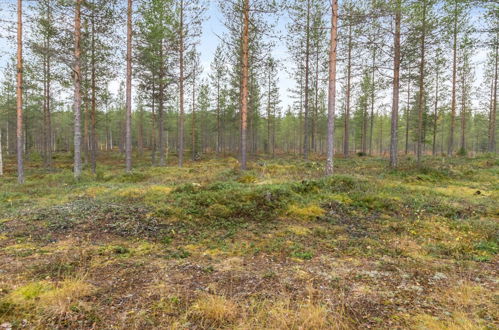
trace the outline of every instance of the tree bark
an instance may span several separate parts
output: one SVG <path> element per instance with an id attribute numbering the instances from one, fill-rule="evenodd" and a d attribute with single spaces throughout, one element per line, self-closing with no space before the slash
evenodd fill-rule
<path id="1" fill-rule="evenodd" d="M 179 100 L 180 105 L 178 136 L 178 166 L 181 167 L 183 166 L 184 140 L 184 0 L 180 0 L 180 12 L 179 51 L 179 93 L 180 91 Z"/>
<path id="2" fill-rule="evenodd" d="M 151 162 L 153 166 L 156 165 L 156 156 L 157 142 L 156 125 L 157 119 L 155 105 L 156 96 L 155 89 L 156 86 L 154 73 L 152 76 L 152 98 L 151 113 L 152 117 L 151 138 L 152 149 L 151 154 Z"/>
<path id="3" fill-rule="evenodd" d="M 81 6 L 82 0 L 76 0 L 74 24 L 74 65 L 73 71 L 74 77 L 74 177 L 78 179 L 81 175 L 82 170 L 81 147 L 81 139 L 82 141 L 81 132 L 81 90 Z"/>
<path id="4" fill-rule="evenodd" d="M 126 171 L 131 173 L 132 169 L 132 103 L 132 38 L 132 0 L 128 0 L 127 21 L 127 63 L 126 86 L 126 152 Z"/>
<path id="5" fill-rule="evenodd" d="M 436 79 L 435 94 L 435 98 L 433 128 L 433 136 L 432 151 L 432 155 L 436 157 L 436 137 L 437 133 L 438 113 L 438 107 L 439 87 L 439 65 L 436 69 Z"/>
<path id="6" fill-rule="evenodd" d="M 249 69 L 249 8 L 250 10 L 249 0 L 244 0 L 243 11 L 243 24 L 242 47 L 242 72 L 241 105 L 241 147 L 240 145 L 241 153 L 241 169 L 246 171 L 247 167 L 247 121 L 248 99 L 248 91 Z"/>
<path id="7" fill-rule="evenodd" d="M 265 146 L 265 151 L 267 154 L 270 153 L 271 133 L 271 81 L 273 72 L 272 68 L 272 64 L 269 60 L 268 66 L 267 79 L 268 86 L 267 105 L 267 142 Z"/>
<path id="8" fill-rule="evenodd" d="M 303 153 L 304 159 L 308 159 L 309 147 L 309 87 L 310 65 L 310 0 L 307 0 L 306 28 L 305 63 L 305 79 L 304 102 L 304 136 Z"/>
<path id="9" fill-rule="evenodd" d="M 328 110 L 327 133 L 327 152 L 326 171 L 326 175 L 332 175 L 334 172 L 334 127 L 336 100 L 336 73 L 337 51 L 337 40 L 338 18 L 338 0 L 333 0 L 331 18 L 330 39 L 328 85 Z"/>
<path id="10" fill-rule="evenodd" d="M 0 176 L 3 176 L 3 157 L 2 140 L 2 131 L 0 128 Z"/>
<path id="11" fill-rule="evenodd" d="M 218 155 L 221 151 L 222 149 L 222 145 L 221 124 L 221 111 L 220 107 L 221 107 L 220 83 L 220 79 L 221 78 L 217 77 L 217 83 L 216 87 L 217 91 L 217 103 L 216 116 L 217 124 L 216 122 L 217 128 L 217 143 L 216 152 Z"/>
<path id="12" fill-rule="evenodd" d="M 499 48 L 499 40 L 495 39 L 497 43 L 495 49 L 495 71 L 494 75 L 492 104 L 490 116 L 489 127 L 489 136 L 488 151 L 492 153 L 496 152 L 496 136 L 495 138 L 496 130 L 496 121 L 497 105 L 498 101 L 497 100 L 498 78 L 498 66 L 499 56 L 498 52 Z"/>
<path id="13" fill-rule="evenodd" d="M 405 149 L 404 154 L 406 155 L 408 154 L 409 142 L 409 133 L 410 113 L 410 99 L 411 79 L 411 72 L 409 71 L 408 85 L 407 94 L 407 106 L 405 115 L 406 117 L 405 137 Z"/>
<path id="14" fill-rule="evenodd" d="M 196 102 L 195 98 L 196 92 L 195 87 L 196 89 L 196 68 L 197 62 L 195 61 L 193 70 L 192 89 L 192 108 L 191 129 L 191 142 L 192 146 L 191 155 L 191 159 L 194 161 L 196 158 L 196 154 L 197 150 L 196 145 Z"/>
<path id="15" fill-rule="evenodd" d="M 375 73 L 376 67 L 375 69 L 376 61 L 376 49 L 375 47 L 373 52 L 372 73 L 371 99 L 370 120 L 370 126 L 369 147 L 369 155 L 372 155 L 373 129 L 374 129 L 374 118 L 375 96 Z"/>
<path id="16" fill-rule="evenodd" d="M 50 31 L 48 31 L 46 35 L 45 42 L 45 53 L 44 74 L 45 78 L 44 85 L 44 131 L 43 135 L 44 135 L 43 141 L 44 167 L 48 169 L 52 169 L 52 130 L 51 123 L 50 98 L 51 76 L 51 64 L 50 43 L 51 45 Z M 50 27 L 51 23 L 51 14 L 50 1 L 47 1 L 47 11 L 46 15 L 47 23 Z"/>
<path id="17" fill-rule="evenodd" d="M 453 152 L 454 142 L 455 121 L 456 111 L 456 91 L 457 69 L 457 32 L 458 34 L 457 27 L 457 18 L 458 20 L 457 13 L 457 0 L 454 0 L 455 5 L 454 10 L 455 10 L 454 15 L 453 40 L 453 56 L 452 79 L 451 114 L 451 118 L 449 140 L 447 154 L 449 156 L 451 156 Z"/>
<path id="18" fill-rule="evenodd" d="M 23 66 L 22 43 L 22 0 L 18 0 L 17 5 L 18 22 L 17 23 L 17 102 L 16 106 L 17 118 L 17 161 L 18 183 L 23 184 L 25 179 L 24 178 L 23 149 L 24 151 L 23 136 L 23 94 L 22 96 L 23 88 Z"/>
<path id="19" fill-rule="evenodd" d="M 462 85 L 461 106 L 461 133 L 460 150 L 460 154 L 465 156 L 466 152 L 466 134 L 465 136 L 466 130 L 466 68 L 465 68 L 467 59 L 463 58 L 463 64 L 461 81 Z"/>
<path id="20" fill-rule="evenodd" d="M 424 96 L 425 91 L 424 87 L 425 63 L 425 54 L 426 46 L 425 48 L 426 32 L 426 0 L 423 0 L 423 8 L 422 27 L 420 45 L 420 55 L 419 78 L 419 93 L 418 116 L 418 120 L 417 143 L 417 162 L 419 166 L 421 164 L 422 152 L 423 126 L 423 117 L 425 97 Z"/>
<path id="21" fill-rule="evenodd" d="M 390 167 L 396 168 L 398 164 L 398 118 L 399 104 L 400 82 L 400 63 L 401 51 L 400 47 L 401 31 L 401 0 L 396 0 L 395 24 L 394 45 L 394 65 L 393 88 L 392 104 L 391 125 L 390 155 Z"/>
<path id="22" fill-rule="evenodd" d="M 345 159 L 349 156 L 349 138 L 350 132 L 349 128 L 350 114 L 350 109 L 351 87 L 351 64 L 352 42 L 352 25 L 351 27 L 352 22 L 349 22 L 348 43 L 347 67 L 347 78 L 346 99 L 346 103 L 344 121 L 344 132 L 343 151 Z"/>
<path id="23" fill-rule="evenodd" d="M 97 151 L 96 130 L 96 74 L 95 41 L 95 18 L 92 12 L 91 23 L 91 36 L 92 34 L 91 41 L 91 115 L 90 113 L 91 118 L 90 147 L 91 169 L 93 174 L 97 173 L 96 172 L 96 155 Z"/>

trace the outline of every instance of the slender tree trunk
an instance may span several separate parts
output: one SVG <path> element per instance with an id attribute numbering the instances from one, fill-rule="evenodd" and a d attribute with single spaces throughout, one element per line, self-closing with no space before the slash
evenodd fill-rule
<path id="1" fill-rule="evenodd" d="M 267 75 L 268 73 L 267 81 L 268 85 L 267 106 L 267 142 L 265 147 L 265 151 L 267 154 L 270 153 L 271 135 L 271 81 L 273 72 L 271 63 L 269 63 L 268 70 Z"/>
<path id="2" fill-rule="evenodd" d="M 344 133 L 343 150 L 344 156 L 346 159 L 349 155 L 349 139 L 350 131 L 349 127 L 350 115 L 350 109 L 351 87 L 351 65 L 352 41 L 352 26 L 350 21 L 348 29 L 349 29 L 348 36 L 348 44 L 347 67 L 347 78 L 346 99 L 346 103 L 344 123 Z"/>
<path id="3" fill-rule="evenodd" d="M 19 185 L 24 183 L 24 175 L 23 152 L 23 101 L 22 97 L 23 87 L 23 71 L 22 38 L 22 0 L 18 0 L 17 5 L 18 5 L 17 12 L 18 16 L 17 37 L 17 161 L 18 181 Z"/>
<path id="4" fill-rule="evenodd" d="M 76 0 L 75 16 L 74 23 L 74 44 L 75 42 L 74 51 L 74 103 L 74 176 L 78 179 L 81 175 L 82 170 L 81 147 L 81 100 L 81 43 L 81 6 L 82 0 Z"/>
<path id="5" fill-rule="evenodd" d="M 141 107 L 139 113 L 138 133 L 137 140 L 138 151 L 140 156 L 143 156 L 144 150 L 144 111 L 143 107 Z"/>
<path id="6" fill-rule="evenodd" d="M 91 30 L 92 28 L 91 36 L 91 75 L 91 130 L 90 137 L 91 167 L 92 173 L 96 174 L 96 155 L 97 151 L 96 126 L 96 74 L 95 41 L 95 18 L 92 13 L 91 22 Z"/>
<path id="7" fill-rule="evenodd" d="M 390 167 L 396 168 L 398 164 L 398 117 L 399 105 L 400 83 L 400 66 L 401 48 L 400 42 L 401 36 L 401 0 L 396 0 L 395 24 L 394 45 L 394 65 L 393 88 L 392 104 L 391 125 L 390 155 Z"/>
<path id="8" fill-rule="evenodd" d="M 312 132 L 311 138 L 312 136 L 311 146 L 313 152 L 317 152 L 318 127 L 319 90 L 320 70 L 320 46 L 319 41 L 316 37 L 315 66 L 315 83 L 314 90 L 315 88 L 314 105 L 314 109 L 312 125 Z"/>
<path id="9" fill-rule="evenodd" d="M 275 156 L 276 142 L 275 143 L 276 137 L 276 106 L 273 106 L 272 113 L 272 158 L 276 157 Z"/>
<path id="10" fill-rule="evenodd" d="M 2 138 L 2 131 L 0 128 L 0 176 L 3 176 L 4 172 L 3 171 L 3 159 Z"/>
<path id="11" fill-rule="evenodd" d="M 332 175 L 334 171 L 334 125 L 336 101 L 336 73 L 337 51 L 337 41 L 338 19 L 338 0 L 333 0 L 331 17 L 330 40 L 329 58 L 328 101 L 328 110 L 327 133 L 327 152 L 326 171 L 326 175 Z"/>
<path id="12" fill-rule="evenodd" d="M 433 126 L 433 133 L 432 152 L 432 156 L 436 156 L 436 142 L 438 118 L 438 108 L 439 88 L 439 81 L 440 67 L 441 66 L 437 65 L 436 72 L 436 76 L 435 97 L 434 111 Z"/>
<path id="13" fill-rule="evenodd" d="M 197 150 L 196 145 L 196 102 L 195 98 L 196 92 L 196 68 L 197 62 L 196 64 L 195 62 L 193 71 L 192 90 L 192 108 L 191 129 L 191 145 L 192 143 L 191 157 L 193 161 L 196 159 L 196 154 Z"/>
<path id="14" fill-rule="evenodd" d="M 132 103 L 132 0 L 128 0 L 127 21 L 127 60 L 126 87 L 126 153 L 126 171 L 131 173 L 132 169 Z"/>
<path id="15" fill-rule="evenodd" d="M 495 69 L 493 87 L 493 91 L 492 104 L 490 116 L 489 127 L 489 132 L 488 151 L 493 154 L 496 150 L 496 136 L 495 138 L 496 130 L 496 119 L 497 107 L 498 99 L 497 101 L 498 79 L 498 66 L 499 56 L 498 52 L 499 48 L 499 40 L 496 39 L 497 43 L 495 49 Z"/>
<path id="16" fill-rule="evenodd" d="M 425 106 L 424 105 L 425 99 L 424 95 L 425 91 L 424 87 L 425 63 L 425 57 L 426 23 L 426 0 L 423 0 L 423 9 L 422 26 L 420 46 L 420 52 L 419 93 L 418 116 L 418 121 L 417 144 L 417 162 L 419 166 L 421 164 L 422 150 L 423 128 L 423 114 Z"/>
<path id="17" fill-rule="evenodd" d="M 367 127 L 368 121 L 368 117 L 367 104 L 363 104 L 363 114 L 362 119 L 363 119 L 362 123 L 361 136 L 361 151 L 364 155 L 367 154 L 367 135 L 368 125 Z"/>
<path id="18" fill-rule="evenodd" d="M 159 82 L 158 115 L 158 137 L 159 159 L 160 157 L 159 164 L 161 167 L 166 165 L 165 153 L 164 140 L 164 121 L 163 117 L 164 113 L 164 79 L 165 73 L 164 73 L 163 45 L 162 41 L 162 46 L 160 50 L 160 58 L 161 62 L 159 76 Z"/>
<path id="19" fill-rule="evenodd" d="M 82 84 L 83 92 L 83 99 L 82 99 L 84 111 L 83 116 L 84 116 L 83 133 L 83 148 L 84 152 L 83 157 L 84 166 L 88 164 L 90 157 L 90 147 L 89 124 L 90 104 L 89 87 L 90 85 L 88 75 L 88 66 L 83 61 L 83 71 L 84 69 L 83 78 L 84 80 Z M 87 25 L 86 19 L 84 17 L 84 26 L 83 35 L 88 34 Z M 83 54 L 82 58 L 84 59 L 86 55 L 83 48 L 82 50 Z"/>
<path id="20" fill-rule="evenodd" d="M 45 65 L 44 69 L 45 73 L 44 96 L 44 144 L 43 148 L 44 152 L 44 164 L 45 168 L 50 169 L 52 168 L 52 136 L 51 117 L 50 104 L 51 68 L 51 60 L 50 47 L 51 43 L 50 32 L 47 32 L 45 40 Z M 47 23 L 50 27 L 51 23 L 51 14 L 50 1 L 47 1 L 47 16 L 46 14 Z"/>
<path id="21" fill-rule="evenodd" d="M 376 49 L 375 47 L 373 52 L 372 73 L 372 82 L 371 99 L 370 120 L 369 152 L 369 155 L 372 155 L 373 129 L 374 131 L 374 118 L 375 96 L 375 73 L 376 67 L 375 69 L 376 59 Z"/>
<path id="22" fill-rule="evenodd" d="M 466 113 L 466 73 L 465 64 L 467 60 L 463 58 L 463 65 L 461 81 L 462 83 L 461 108 L 461 133 L 460 150 L 460 154 L 464 155 L 466 152 Z"/>
<path id="23" fill-rule="evenodd" d="M 383 155 L 383 113 L 381 113 L 380 116 L 380 125 L 379 142 L 379 154 L 382 155 Z"/>
<path id="24" fill-rule="evenodd" d="M 156 84 L 155 83 L 155 77 L 153 73 L 152 80 L 152 102 L 151 111 L 152 117 L 151 138 L 152 149 L 151 156 L 151 161 L 153 166 L 156 165 L 156 158 L 157 140 L 156 127 L 157 119 L 155 105 L 155 101 L 156 97 L 155 88 Z"/>
<path id="25" fill-rule="evenodd" d="M 407 92 L 407 106 L 405 115 L 406 117 L 405 137 L 405 149 L 404 154 L 406 155 L 408 154 L 409 144 L 409 134 L 410 114 L 410 98 L 411 78 L 411 72 L 409 71 L 408 87 Z"/>
<path id="26" fill-rule="evenodd" d="M 179 39 L 180 37 L 179 46 L 179 69 L 180 73 L 179 80 L 179 90 L 180 94 L 179 98 L 180 106 L 179 120 L 178 137 L 178 166 L 181 167 L 183 166 L 184 140 L 184 0 L 180 0 L 180 14 Z"/>
<path id="27" fill-rule="evenodd" d="M 241 169 L 246 171 L 247 165 L 247 121 L 248 99 L 248 91 L 249 69 L 249 13 L 250 7 L 249 0 L 244 0 L 243 11 L 243 24 L 242 47 L 242 73 L 241 106 Z"/>
<path id="28" fill-rule="evenodd" d="M 454 0 L 455 4 L 454 26 L 453 29 L 453 56 L 452 79 L 452 84 L 451 113 L 450 132 L 449 137 L 449 141 L 447 153 L 448 156 L 452 156 L 454 144 L 455 119 L 456 115 L 456 92 L 457 70 L 457 36 L 458 32 L 457 27 L 458 23 L 457 10 L 457 0 Z"/>
<path id="29" fill-rule="evenodd" d="M 310 0 L 307 0 L 306 28 L 305 63 L 305 79 L 304 102 L 304 136 L 303 153 L 304 159 L 308 159 L 309 147 L 309 87 L 310 65 Z"/>
<path id="30" fill-rule="evenodd" d="M 218 155 L 221 151 L 222 145 L 221 124 L 221 112 L 220 105 L 221 107 L 220 96 L 220 78 L 217 78 L 217 87 L 216 85 L 217 93 L 217 103 L 216 116 L 217 124 L 216 122 L 217 128 L 217 143 L 216 152 Z"/>

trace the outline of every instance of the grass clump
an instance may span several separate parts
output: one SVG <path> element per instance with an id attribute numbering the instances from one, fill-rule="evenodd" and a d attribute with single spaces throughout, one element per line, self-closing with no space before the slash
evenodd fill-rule
<path id="1" fill-rule="evenodd" d="M 286 204 L 292 198 L 292 193 L 284 187 L 277 185 L 272 185 L 256 187 L 249 187 L 243 184 L 237 183 L 224 183 L 211 185 L 195 189 L 189 186 L 185 186 L 175 189 L 172 193 L 173 205 L 182 211 L 187 219 L 207 220 L 219 220 L 231 222 L 254 221 L 272 221 L 283 210 Z"/>
<path id="2" fill-rule="evenodd" d="M 225 326 L 234 322 L 238 315 L 238 307 L 236 303 L 222 296 L 206 294 L 198 298 L 191 307 L 190 312 L 191 317 L 199 320 L 202 325 L 206 327 L 220 327 Z"/>
<path id="3" fill-rule="evenodd" d="M 62 316 L 72 311 L 72 306 L 80 303 L 82 298 L 92 294 L 95 290 L 93 286 L 80 279 L 68 279 L 58 283 L 53 283 L 46 281 L 33 282 L 15 289 L 0 300 L 0 306 L 2 306 L 4 315 L 14 318 L 19 318 L 23 317 L 30 318 Z"/>
<path id="4" fill-rule="evenodd" d="M 290 217 L 297 220 L 301 220 L 306 221 L 316 219 L 321 217 L 325 215 L 325 210 L 320 207 L 317 205 L 312 204 L 304 207 L 300 207 L 295 205 L 291 205 L 288 210 L 287 213 Z"/>

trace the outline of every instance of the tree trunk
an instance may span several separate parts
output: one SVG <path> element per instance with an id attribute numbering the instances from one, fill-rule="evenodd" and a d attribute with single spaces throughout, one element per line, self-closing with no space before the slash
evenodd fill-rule
<path id="1" fill-rule="evenodd" d="M 196 89 L 196 67 L 197 63 L 195 61 L 193 70 L 192 91 L 192 108 L 191 129 L 191 142 L 192 146 L 191 155 L 191 159 L 194 161 L 196 158 L 196 151 L 197 153 L 196 146 L 196 102 L 195 98 L 196 92 L 195 87 Z"/>
<path id="2" fill-rule="evenodd" d="M 457 69 L 457 22 L 458 19 L 457 14 L 457 0 L 454 0 L 455 4 L 454 26 L 453 29 L 453 57 L 452 80 L 452 88 L 451 111 L 451 119 L 450 128 L 449 141 L 447 153 L 448 156 L 451 156 L 453 152 L 454 142 L 455 121 L 456 111 L 456 91 Z"/>
<path id="3" fill-rule="evenodd" d="M 267 79 L 268 86 L 267 105 L 267 142 L 265 146 L 265 153 L 270 153 L 271 133 L 271 81 L 273 72 L 272 68 L 272 64 L 269 60 L 268 66 Z"/>
<path id="4" fill-rule="evenodd" d="M 398 121 L 399 101 L 400 79 L 400 63 L 401 51 L 400 47 L 401 31 L 401 0 L 396 0 L 395 24 L 394 45 L 394 65 L 393 88 L 392 104 L 391 125 L 390 155 L 390 167 L 396 168 L 398 164 Z"/>
<path id="5" fill-rule="evenodd" d="M 4 172 L 3 174 L 3 161 L 2 144 L 2 131 L 0 128 L 0 176 L 3 176 Z"/>
<path id="6" fill-rule="evenodd" d="M 463 65 L 461 81 L 462 83 L 461 108 L 461 133 L 460 150 L 460 154 L 465 156 L 466 152 L 466 135 L 465 137 L 466 129 L 466 76 L 466 68 L 465 68 L 467 60 L 463 58 Z"/>
<path id="7" fill-rule="evenodd" d="M 499 46 L 499 40 L 497 40 L 498 44 L 496 44 L 495 51 L 495 71 L 494 75 L 492 104 L 490 116 L 489 127 L 489 136 L 488 151 L 492 153 L 496 152 L 496 136 L 495 138 L 496 130 L 496 121 L 497 105 L 498 101 L 497 100 L 498 78 L 498 66 L 499 56 L 498 52 Z"/>
<path id="8" fill-rule="evenodd" d="M 343 151 L 345 159 L 349 156 L 349 136 L 350 132 L 349 128 L 350 114 L 350 109 L 351 87 L 351 64 L 352 42 L 352 29 L 351 22 L 349 22 L 348 43 L 347 67 L 347 79 L 346 100 L 346 104 L 344 120 L 344 132 Z"/>
<path id="9" fill-rule="evenodd" d="M 83 90 L 83 99 L 82 99 L 84 111 L 83 138 L 83 148 L 84 152 L 83 157 L 84 166 L 88 164 L 90 157 L 90 147 L 89 124 L 89 117 L 90 111 L 89 102 L 90 98 L 89 93 L 89 88 L 88 68 L 84 61 L 83 64 L 83 71 L 84 69 L 82 86 Z M 89 33 L 87 30 L 87 23 L 84 17 L 84 27 L 83 34 L 84 36 Z M 83 52 L 83 58 L 87 55 Z M 84 50 L 86 48 L 83 48 L 82 53 Z"/>
<path id="10" fill-rule="evenodd" d="M 406 155 L 408 154 L 409 142 L 409 133 L 410 113 L 410 98 L 411 78 L 411 72 L 409 71 L 408 87 L 407 92 L 407 106 L 405 115 L 406 117 L 405 139 L 405 149 L 404 154 Z"/>
<path id="11" fill-rule="evenodd" d="M 370 118 L 370 122 L 369 151 L 369 155 L 372 155 L 373 129 L 374 131 L 374 118 L 375 96 L 375 76 L 376 52 L 376 48 L 374 48 L 373 53 L 372 72 L 371 101 Z"/>
<path id="12" fill-rule="evenodd" d="M 132 103 L 132 0 L 128 0 L 127 21 L 127 56 L 126 91 L 126 157 L 126 171 L 131 173 L 132 169 Z"/>
<path id="13" fill-rule="evenodd" d="M 51 43 L 50 32 L 47 32 L 45 40 L 45 50 L 44 73 L 45 78 L 44 81 L 44 117 L 43 115 L 44 122 L 43 143 L 44 167 L 51 170 L 52 164 L 52 133 L 51 122 L 50 99 L 51 73 L 50 75 L 51 65 L 51 56 L 49 48 Z M 47 1 L 47 23 L 50 27 L 51 21 L 51 14 L 50 1 Z"/>
<path id="14" fill-rule="evenodd" d="M 76 0 L 75 16 L 74 21 L 74 41 L 75 45 L 74 52 L 74 104 L 74 177 L 78 179 L 81 175 L 82 170 L 81 147 L 81 70 L 81 39 L 81 6 L 82 0 Z"/>
<path id="15" fill-rule="evenodd" d="M 417 162 L 419 166 L 421 164 L 422 150 L 423 128 L 423 117 L 425 97 L 424 96 L 425 91 L 424 86 L 425 54 L 426 24 L 426 0 L 423 0 L 423 9 L 422 26 L 420 46 L 420 55 L 419 78 L 419 93 L 418 116 L 418 120 L 417 143 Z"/>
<path id="16" fill-rule="evenodd" d="M 308 159 L 309 147 L 309 87 L 310 65 L 310 0 L 307 0 L 306 32 L 305 67 L 305 79 L 304 102 L 304 136 L 303 153 L 304 159 Z"/>
<path id="17" fill-rule="evenodd" d="M 367 152 L 367 126 L 368 115 L 367 108 L 367 104 L 364 104 L 363 107 L 362 112 L 363 110 L 362 120 L 361 139 L 361 152 L 365 155 Z"/>
<path id="18" fill-rule="evenodd" d="M 138 133 L 137 140 L 138 151 L 140 156 L 143 156 L 144 150 L 144 111 L 143 107 L 141 107 L 139 113 Z"/>
<path id="19" fill-rule="evenodd" d="M 163 117 L 164 103 L 164 80 L 165 72 L 164 74 L 163 44 L 162 40 L 160 51 L 160 60 L 161 62 L 159 76 L 159 81 L 158 114 L 158 137 L 159 159 L 160 157 L 159 164 L 161 167 L 166 165 L 165 155 L 164 140 L 163 132 L 164 134 L 164 121 Z"/>
<path id="20" fill-rule="evenodd" d="M 439 66 L 437 66 L 436 71 L 436 76 L 435 97 L 434 113 L 433 130 L 433 136 L 432 151 L 432 155 L 436 157 L 436 138 L 437 132 L 438 112 L 438 107 L 439 87 Z"/>
<path id="21" fill-rule="evenodd" d="M 184 140 L 184 0 L 180 0 L 180 12 L 179 51 L 179 90 L 180 94 L 179 99 L 180 105 L 178 136 L 178 166 L 181 167 L 183 166 Z"/>
<path id="22" fill-rule="evenodd" d="M 329 63 L 328 96 L 328 110 L 327 133 L 327 152 L 326 171 L 326 175 L 332 175 L 334 171 L 334 125 L 336 101 L 336 73 L 337 51 L 337 40 L 338 18 L 338 0 L 333 0 L 332 7 L 330 38 Z"/>
<path id="23" fill-rule="evenodd" d="M 91 75 L 91 121 L 90 144 L 90 149 L 91 167 L 92 173 L 96 174 L 96 155 L 97 151 L 96 130 L 96 71 L 95 44 L 95 18 L 92 13 L 91 22 L 91 36 Z"/>
<path id="24" fill-rule="evenodd" d="M 156 84 L 155 83 L 155 77 L 153 73 L 152 80 L 152 98 L 151 113 L 152 117 L 151 138 L 152 149 L 151 154 L 151 162 L 153 166 L 156 165 L 156 156 L 157 142 L 156 127 L 157 119 L 155 105 L 155 101 L 156 97 L 155 88 Z"/>
<path id="25" fill-rule="evenodd" d="M 17 156 L 17 161 L 18 181 L 19 185 L 24 183 L 24 175 L 23 152 L 23 101 L 22 97 L 23 85 L 23 69 L 22 42 L 22 0 L 18 0 L 18 9 L 17 11 L 18 15 L 17 42 L 17 109 Z"/>
<path id="26" fill-rule="evenodd" d="M 217 98 L 216 120 L 217 134 L 217 139 L 216 154 L 220 154 L 222 146 L 221 123 L 221 112 L 220 105 L 221 107 L 220 96 L 220 78 L 217 78 L 217 83 L 216 87 L 217 93 L 216 99 Z"/>
<path id="27" fill-rule="evenodd" d="M 314 109 L 312 125 L 311 143 L 312 151 L 317 152 L 318 127 L 318 122 L 319 100 L 319 91 L 320 69 L 320 42 L 316 37 L 315 43 L 316 41 L 315 62 L 315 83 L 314 90 L 315 88 L 314 103 Z"/>
<path id="28" fill-rule="evenodd" d="M 242 170 L 246 170 L 247 166 L 247 121 L 248 99 L 249 53 L 249 8 L 250 10 L 249 0 L 244 0 L 243 11 L 243 24 L 242 47 L 242 72 L 241 105 L 241 168 Z"/>

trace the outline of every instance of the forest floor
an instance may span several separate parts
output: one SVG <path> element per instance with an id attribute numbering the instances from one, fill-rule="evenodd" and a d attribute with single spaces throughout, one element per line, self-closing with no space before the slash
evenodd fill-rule
<path id="1" fill-rule="evenodd" d="M 323 160 L 305 161 L 290 157 L 273 160 L 263 158 L 251 163 L 249 172 L 239 172 L 235 158 L 209 159 L 187 163 L 183 169 L 175 168 L 173 158 L 169 167 L 149 167 L 144 160 L 132 174 L 124 174 L 121 155 L 102 155 L 96 177 L 86 170 L 81 180 L 76 183 L 71 174 L 71 155 L 57 154 L 53 171 L 48 173 L 39 167 L 39 158 L 28 162 L 27 181 L 22 187 L 15 183 L 14 159 L 8 159 L 6 176 L 0 179 L 0 328 L 93 328 L 146 329 L 150 328 L 315 329 L 411 328 L 416 329 L 497 329 L 499 325 L 499 257 L 499 161 L 495 158 L 427 158 L 419 169 L 411 159 L 404 159 L 398 171 L 388 169 L 386 160 L 367 157 L 336 160 L 336 175 L 323 179 Z"/>

